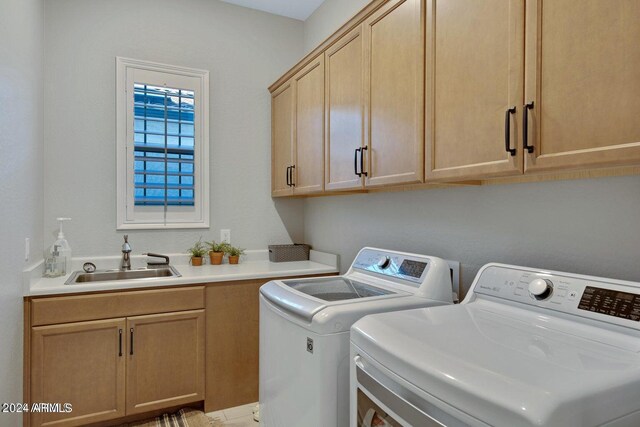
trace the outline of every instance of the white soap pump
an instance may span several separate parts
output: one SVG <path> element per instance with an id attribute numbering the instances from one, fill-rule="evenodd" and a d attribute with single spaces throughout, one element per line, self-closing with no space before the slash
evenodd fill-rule
<path id="1" fill-rule="evenodd" d="M 52 253 L 56 251 L 56 246 L 60 258 L 64 260 L 65 266 L 65 274 L 71 272 L 71 263 L 72 253 L 71 248 L 68 242 L 65 238 L 63 231 L 63 222 L 72 220 L 69 218 L 60 217 L 55 219 L 59 222 L 59 230 L 57 238 L 52 247 Z"/>

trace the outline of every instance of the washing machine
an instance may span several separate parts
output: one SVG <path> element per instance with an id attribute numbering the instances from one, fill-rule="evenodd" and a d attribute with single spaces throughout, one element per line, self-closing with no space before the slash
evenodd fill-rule
<path id="1" fill-rule="evenodd" d="M 459 264 L 435 257 L 373 248 L 363 248 L 358 254 L 346 274 L 340 276 L 272 281 L 262 286 L 260 292 L 260 425 L 267 427 L 346 427 L 349 423 L 349 332 L 353 323 L 367 314 L 441 305 L 452 304 L 455 297 L 451 279 L 458 281 Z"/>
<path id="2" fill-rule="evenodd" d="M 367 316 L 352 326 L 351 427 L 421 426 L 572 427 L 614 426 L 623 427 L 640 426 L 640 283 L 499 264 L 489 264 L 479 271 L 466 298 L 458 305 Z"/>

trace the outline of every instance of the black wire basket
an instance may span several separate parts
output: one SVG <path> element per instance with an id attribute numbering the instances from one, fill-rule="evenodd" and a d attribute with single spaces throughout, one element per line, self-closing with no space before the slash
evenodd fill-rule
<path id="1" fill-rule="evenodd" d="M 283 245 L 268 245 L 269 253 L 269 260 L 272 262 L 283 262 L 300 261 L 309 260 L 309 254 L 311 247 L 306 244 L 287 244 Z"/>

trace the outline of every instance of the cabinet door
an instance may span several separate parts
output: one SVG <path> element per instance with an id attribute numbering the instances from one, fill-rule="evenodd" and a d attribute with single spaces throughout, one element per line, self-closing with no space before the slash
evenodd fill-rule
<path id="1" fill-rule="evenodd" d="M 259 324 L 259 288 L 264 284 L 265 280 L 222 283 L 206 287 L 207 320 L 207 390 L 215 390 L 212 394 L 207 394 L 205 411 L 213 411 L 242 405 L 258 400 Z"/>
<path id="2" fill-rule="evenodd" d="M 31 402 L 68 403 L 72 404 L 72 412 L 64 413 L 32 413 L 30 423 L 34 426 L 78 426 L 125 416 L 125 366 L 126 360 L 124 339 L 125 319 L 115 319 L 48 326 L 34 327 L 31 332 L 32 345 L 31 352 Z"/>
<path id="3" fill-rule="evenodd" d="M 640 162 L 640 24 L 640 2 L 625 0 L 538 0 L 527 2 L 526 101 L 534 104 L 529 116 L 529 140 L 534 145 L 532 153 L 526 153 L 525 170 L 531 171 L 590 166 L 608 166 Z"/>
<path id="4" fill-rule="evenodd" d="M 205 321 L 204 310 L 131 317 L 127 319 L 127 360 L 126 403 L 127 415 L 155 410 L 204 400 L 204 345 Z"/>
<path id="5" fill-rule="evenodd" d="M 293 130 L 293 88 L 291 82 L 287 82 L 272 94 L 272 196 L 276 197 L 283 196 L 287 196 L 292 194 L 292 187 L 288 184 L 289 178 L 289 168 L 293 165 L 292 156 Z"/>
<path id="6" fill-rule="evenodd" d="M 355 168 L 360 167 L 353 163 L 358 160 L 356 150 L 362 148 L 364 144 L 364 93 L 363 88 L 364 66 L 362 31 L 362 26 L 358 26 L 325 52 L 326 76 L 325 84 L 326 108 L 325 124 L 326 128 L 325 157 L 325 190 L 350 190 L 363 188 L 365 178 L 357 176 Z"/>
<path id="7" fill-rule="evenodd" d="M 522 173 L 523 155 L 519 137 L 521 131 L 519 119 L 523 105 L 524 17 L 524 0 L 427 0 L 427 57 L 426 169 L 427 179 L 461 179 L 518 174 Z"/>
<path id="8" fill-rule="evenodd" d="M 365 98 L 366 114 L 365 137 L 367 164 L 366 186 L 373 186 L 424 181 L 424 137 L 423 133 L 424 111 L 424 35 L 422 21 L 422 0 L 391 0 L 365 21 L 363 31 L 365 50 Z"/>
<path id="9" fill-rule="evenodd" d="M 293 173 L 294 194 L 305 194 L 323 192 L 324 183 L 324 56 L 320 55 L 296 75 L 293 79 L 295 99 L 294 128 L 294 153 L 295 157 Z"/>

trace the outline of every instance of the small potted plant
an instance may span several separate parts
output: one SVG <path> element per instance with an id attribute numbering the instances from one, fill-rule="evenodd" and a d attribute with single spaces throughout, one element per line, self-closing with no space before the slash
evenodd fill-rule
<path id="1" fill-rule="evenodd" d="M 187 253 L 191 254 L 191 264 L 194 266 L 202 266 L 203 262 L 203 258 L 207 251 L 201 237 L 192 247 L 187 250 Z"/>
<path id="2" fill-rule="evenodd" d="M 214 241 L 205 243 L 209 248 L 209 253 L 210 261 L 212 265 L 221 265 L 225 252 L 225 250 L 229 243 L 223 242 L 217 243 Z"/>
<path id="3" fill-rule="evenodd" d="M 239 262 L 240 256 L 244 254 L 245 250 L 238 247 L 230 246 L 232 245 L 227 245 L 226 249 L 225 247 L 225 252 L 227 253 L 229 261 L 229 264 L 238 264 Z"/>

